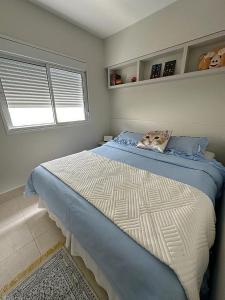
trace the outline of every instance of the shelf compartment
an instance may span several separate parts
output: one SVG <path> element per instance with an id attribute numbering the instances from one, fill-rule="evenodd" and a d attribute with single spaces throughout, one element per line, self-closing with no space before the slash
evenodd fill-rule
<path id="1" fill-rule="evenodd" d="M 174 75 L 170 75 L 172 76 L 177 75 L 182 73 L 182 64 L 184 48 L 182 47 L 183 48 L 173 50 L 169 52 L 157 54 L 140 60 L 139 69 L 139 81 L 148 80 L 150 80 L 151 70 L 153 65 L 162 63 L 161 74 L 159 78 L 154 78 L 155 81 L 155 79 L 159 79 L 163 77 L 163 72 L 165 65 L 166 62 L 176 60 L 176 66 Z"/>
<path id="2" fill-rule="evenodd" d="M 198 67 L 200 56 L 205 53 L 207 53 L 211 51 L 216 48 L 220 48 L 225 47 L 225 36 L 217 36 L 211 39 L 205 38 L 200 39 L 198 42 L 190 43 L 188 46 L 188 51 L 187 62 L 186 66 L 185 73 L 191 72 L 198 71 Z"/>
<path id="3" fill-rule="evenodd" d="M 136 77 L 136 81 L 137 79 L 137 60 L 124 64 L 122 64 L 118 66 L 111 67 L 109 70 L 108 80 L 109 80 L 109 87 L 116 86 L 111 84 L 111 75 L 115 73 L 121 76 L 121 78 L 123 82 L 123 84 L 119 84 L 119 85 L 123 85 L 129 83 L 134 83 L 136 82 L 132 82 L 131 79 L 132 77 Z"/>

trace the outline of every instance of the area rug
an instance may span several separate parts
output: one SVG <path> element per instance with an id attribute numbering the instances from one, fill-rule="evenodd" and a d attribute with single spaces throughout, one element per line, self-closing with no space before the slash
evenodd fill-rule
<path id="1" fill-rule="evenodd" d="M 9 291 L 5 293 L 2 299 L 7 300 L 68 300 L 72 299 L 77 300 L 100 300 L 98 298 L 82 274 L 77 267 L 75 263 L 64 247 L 62 247 L 37 268 L 31 274 Z"/>

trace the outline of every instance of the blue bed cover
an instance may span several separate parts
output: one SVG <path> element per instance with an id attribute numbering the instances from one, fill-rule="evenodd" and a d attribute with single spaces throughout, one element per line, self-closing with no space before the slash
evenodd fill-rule
<path id="1" fill-rule="evenodd" d="M 184 290 L 175 273 L 170 268 L 148 252 L 122 231 L 86 200 L 43 167 L 39 166 L 34 169 L 27 182 L 26 191 L 26 195 L 37 194 L 45 200 L 49 208 L 61 221 L 67 229 L 71 231 L 79 242 L 101 269 L 121 300 L 180 300 L 187 299 Z M 223 176 L 220 171 L 212 164 L 205 160 L 201 161 L 192 161 L 187 159 L 144 150 L 131 146 L 121 145 L 111 141 L 100 147 L 90 150 L 98 154 L 114 160 L 123 162 L 141 169 L 149 170 L 150 172 L 180 181 L 195 187 L 201 190 L 208 195 L 213 202 L 218 197 L 222 187 L 223 181 Z"/>

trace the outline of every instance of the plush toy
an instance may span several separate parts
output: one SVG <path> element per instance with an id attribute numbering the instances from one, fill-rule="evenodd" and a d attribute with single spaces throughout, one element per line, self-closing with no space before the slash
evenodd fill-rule
<path id="1" fill-rule="evenodd" d="M 204 70 L 209 69 L 209 67 L 212 57 L 216 54 L 216 50 L 214 50 L 212 51 L 201 55 L 199 61 L 198 70 Z"/>
<path id="2" fill-rule="evenodd" d="M 214 68 L 225 67 L 225 47 L 223 48 L 218 48 L 211 51 L 205 54 L 201 55 L 199 62 L 198 69 L 199 70 L 213 69 Z"/>
<path id="3" fill-rule="evenodd" d="M 210 69 L 215 68 L 224 67 L 225 65 L 225 48 L 220 48 L 222 49 L 219 49 L 217 53 L 212 57 L 209 67 Z"/>

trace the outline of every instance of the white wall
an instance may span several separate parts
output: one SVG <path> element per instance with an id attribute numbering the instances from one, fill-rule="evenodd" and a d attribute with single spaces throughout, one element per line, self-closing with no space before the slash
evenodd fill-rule
<path id="1" fill-rule="evenodd" d="M 0 119 L 0 193 L 7 191 L 25 183 L 28 176 L 31 171 L 35 166 L 44 161 L 79 151 L 85 148 L 89 148 L 96 145 L 103 135 L 108 133 L 109 119 L 108 94 L 106 88 L 104 68 L 104 56 L 103 41 L 88 33 L 26 1 L 20 0 L 0 0 L 0 34 L 16 39 L 44 48 L 59 52 L 63 54 L 82 59 L 87 62 L 89 100 L 91 119 L 88 124 L 76 124 L 71 127 L 65 127 L 29 133 L 6 135 L 1 118 Z"/>
<path id="2" fill-rule="evenodd" d="M 224 116 L 225 110 L 225 75 L 217 75 L 206 78 L 200 77 L 195 79 L 167 82 L 148 85 L 139 87 L 123 88 L 111 91 L 110 94 L 112 121 L 111 119 L 112 132 L 116 134 L 123 130 L 136 130 L 140 132 L 145 132 L 151 129 L 172 129 L 174 134 L 180 135 L 209 136 L 209 148 L 216 153 L 218 159 L 225 162 L 225 136 L 224 132 L 225 126 L 225 120 Z"/>
<path id="3" fill-rule="evenodd" d="M 224 16 L 225 6 L 225 0 L 179 0 L 162 10 L 150 16 L 105 40 L 106 60 L 106 65 L 111 65 L 140 56 L 184 42 L 225 29 L 225 20 Z"/>
<path id="4" fill-rule="evenodd" d="M 153 128 L 166 128 L 173 129 L 174 134 L 179 134 L 200 136 L 205 135 L 209 137 L 210 145 L 210 149 L 216 152 L 218 158 L 225 163 L 225 133 L 224 135 L 225 121 L 224 115 L 225 109 L 225 75 L 218 75 L 201 78 L 188 79 L 127 88 L 122 88 L 114 90 L 110 90 L 110 100 L 112 119 L 111 129 L 114 134 L 124 129 L 142 130 L 143 131 Z M 105 65 L 111 65 L 115 64 L 187 41 L 225 29 L 225 20 L 224 16 L 225 6 L 225 0 L 188 0 L 180 0 L 157 13 L 112 36 L 105 40 L 106 58 Z"/>
<path id="5" fill-rule="evenodd" d="M 218 159 L 225 163 L 225 75 L 215 75 L 217 76 L 202 77 L 134 87 L 110 90 L 111 122 L 111 130 L 113 134 L 125 129 L 144 131 L 154 128 L 164 128 L 173 129 L 175 134 L 194 135 L 201 136 L 205 135 L 209 137 L 210 149 L 215 151 Z M 105 66 L 115 64 L 187 41 L 225 29 L 225 20 L 224 16 L 225 6 L 225 0 L 181 0 L 111 37 L 105 40 L 106 58 Z M 221 247 L 218 255 L 219 259 L 215 283 L 216 288 L 213 295 L 212 300 L 223 300 L 225 293 L 224 283 L 225 273 L 225 259 L 224 255 L 225 237 L 221 236 Z M 225 233 L 225 220 L 222 226 Z"/>

